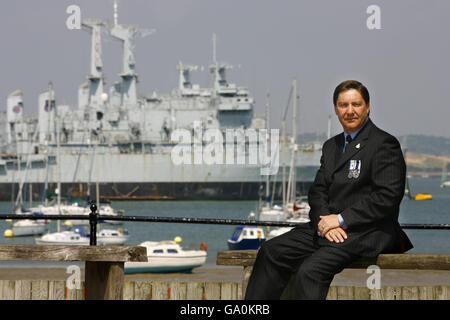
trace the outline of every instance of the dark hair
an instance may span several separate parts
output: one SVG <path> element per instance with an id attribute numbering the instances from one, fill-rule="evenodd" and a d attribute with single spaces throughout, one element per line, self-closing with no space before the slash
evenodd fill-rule
<path id="1" fill-rule="evenodd" d="M 358 91 L 360 93 L 366 104 L 370 104 L 370 98 L 369 93 L 366 87 L 361 83 L 355 80 L 346 80 L 338 85 L 335 90 L 333 96 L 333 103 L 336 107 L 337 100 L 340 93 L 347 90 L 354 89 Z"/>

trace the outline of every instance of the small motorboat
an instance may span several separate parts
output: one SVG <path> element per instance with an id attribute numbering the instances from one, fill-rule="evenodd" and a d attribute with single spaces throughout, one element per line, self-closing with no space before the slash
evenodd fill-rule
<path id="1" fill-rule="evenodd" d="M 26 219 L 27 220 L 20 220 L 12 224 L 12 230 L 13 236 L 28 236 L 44 234 L 48 229 L 48 225 L 44 222 L 42 222 L 34 220 L 30 220 Z"/>
<path id="2" fill-rule="evenodd" d="M 265 236 L 263 228 L 259 227 L 247 226 L 237 226 L 232 234 L 230 238 L 227 242 L 229 250 L 254 250 L 258 249 L 261 244 L 265 241 Z"/>
<path id="3" fill-rule="evenodd" d="M 122 245 L 128 240 L 129 236 L 127 230 L 124 231 L 120 228 L 116 230 L 108 229 L 103 229 L 97 232 L 97 245 Z M 79 225 L 72 228 L 72 231 L 80 235 L 81 237 L 90 239 L 90 235 L 86 233 L 86 232 L 82 226 Z"/>
<path id="4" fill-rule="evenodd" d="M 127 231 L 124 231 L 120 228 L 116 230 L 109 229 L 105 229 L 101 230 L 97 233 L 97 244 L 100 245 L 122 245 L 128 240 L 129 236 Z"/>
<path id="5" fill-rule="evenodd" d="M 280 206 L 276 205 L 271 207 L 268 206 L 262 207 L 259 213 L 259 220 L 262 221 L 266 221 L 277 222 L 284 221 L 287 217 L 288 213 Z"/>
<path id="6" fill-rule="evenodd" d="M 83 237 L 79 234 L 73 231 L 64 231 L 62 232 L 50 233 L 46 234 L 41 237 L 35 239 L 35 243 L 41 245 L 89 245 L 90 242 L 88 237 Z"/>
<path id="7" fill-rule="evenodd" d="M 68 216 L 67 223 L 73 225 L 78 225 L 89 226 L 89 214 L 91 213 L 90 208 L 86 208 L 82 207 L 84 209 L 81 211 L 69 211 L 67 210 L 63 213 Z M 123 222 L 119 220 L 103 220 L 103 216 L 123 216 L 123 210 L 116 211 L 116 210 L 112 208 L 109 204 L 105 204 L 107 205 L 102 206 L 98 209 L 99 219 L 98 223 L 105 223 L 115 225 L 119 225 Z M 86 215 L 87 220 L 70 220 L 70 215 Z"/>
<path id="8" fill-rule="evenodd" d="M 125 274 L 140 273 L 160 273 L 183 272 L 190 272 L 195 268 L 202 266 L 206 261 L 207 253 L 203 250 L 185 250 L 175 241 L 168 240 L 159 242 L 149 241 L 144 242 L 138 245 L 146 247 L 148 260 L 147 262 L 125 262 Z"/>
<path id="9" fill-rule="evenodd" d="M 278 227 L 270 230 L 267 235 L 267 240 L 269 240 L 273 238 L 283 234 L 290 231 L 294 227 Z M 306 217 L 302 216 L 296 216 L 298 217 L 288 219 L 285 221 L 290 222 L 305 223 L 309 223 L 310 221 L 310 219 Z"/>

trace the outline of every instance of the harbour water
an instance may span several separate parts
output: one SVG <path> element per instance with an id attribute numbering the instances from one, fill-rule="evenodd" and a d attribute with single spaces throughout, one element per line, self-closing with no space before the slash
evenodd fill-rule
<path id="1" fill-rule="evenodd" d="M 182 247 L 199 249 L 201 242 L 206 242 L 208 255 L 206 266 L 215 266 L 217 251 L 227 250 L 227 241 L 234 229 L 234 226 L 220 225 L 170 223 L 125 222 L 120 226 L 100 225 L 105 228 L 115 228 L 120 227 L 128 230 L 130 237 L 126 245 L 137 245 L 144 241 L 149 241 L 171 240 L 178 236 L 182 238 Z M 246 219 L 251 211 L 255 211 L 258 204 L 257 201 L 131 201 L 129 202 L 113 202 L 112 205 L 116 210 L 123 209 L 125 215 L 142 216 L 214 218 Z M 410 183 L 413 194 L 420 193 L 429 193 L 433 195 L 433 200 L 419 201 L 413 201 L 405 197 L 401 204 L 400 223 L 409 224 L 450 224 L 450 188 L 439 188 L 440 179 L 418 178 L 411 178 Z M 446 230 L 405 230 L 415 246 L 409 253 L 450 253 L 450 232 Z M 0 243 L 5 244 L 34 244 L 34 237 L 22 237 L 4 238 L 3 231 L 10 228 L 10 223 L 0 220 L 0 228 L 1 232 Z M 11 202 L 0 202 L 0 214 L 10 213 L 11 207 Z M 49 230 L 56 231 L 56 221 L 51 221 Z M 26 265 L 30 262 L 14 262 L 14 265 Z M 4 261 L 0 266 L 6 266 Z"/>

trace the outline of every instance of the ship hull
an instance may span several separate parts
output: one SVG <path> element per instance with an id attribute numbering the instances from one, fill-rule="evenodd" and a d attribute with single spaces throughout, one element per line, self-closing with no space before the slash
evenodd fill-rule
<path id="1" fill-rule="evenodd" d="M 175 165 L 168 153 L 138 154 L 112 154 L 104 150 L 95 154 L 75 152 L 75 149 L 65 148 L 61 151 L 59 167 L 56 157 L 50 157 L 47 165 L 44 157 L 40 155 L 31 155 L 29 159 L 25 155 L 20 164 L 15 158 L 3 162 L 0 172 L 0 200 L 6 201 L 16 199 L 20 181 L 26 182 L 23 193 L 29 193 L 29 185 L 32 185 L 33 200 L 41 200 L 45 181 L 48 181 L 48 190 L 54 192 L 58 181 L 60 181 L 63 194 L 75 194 L 75 197 L 84 198 L 89 184 L 91 198 L 96 199 L 96 183 L 98 182 L 100 195 L 103 199 L 118 200 L 256 200 L 265 194 L 266 175 L 262 175 L 261 166 L 256 165 L 220 164 L 208 165 L 204 163 Z M 300 152 L 296 160 L 295 176 L 297 183 L 297 194 L 306 195 L 319 166 L 320 152 Z M 281 161 L 276 174 L 270 176 L 270 194 L 273 194 L 273 181 L 277 182 L 275 186 L 275 199 L 281 199 L 283 175 L 287 185 L 290 169 L 287 165 L 283 171 L 282 165 L 290 158 L 286 156 L 286 161 Z M 28 159 L 31 165 L 24 171 Z"/>
<path id="2" fill-rule="evenodd" d="M 254 182 L 243 182 L 227 183 L 223 182 L 209 183 L 185 183 L 116 183 L 105 183 L 103 182 L 99 184 L 99 192 L 101 200 L 119 201 L 132 200 L 130 201 L 173 200 L 257 200 L 265 195 L 264 187 L 264 183 Z M 10 201 L 16 197 L 19 188 L 18 184 L 4 183 L 0 183 L 0 201 Z M 86 194 L 78 192 L 79 187 L 79 183 L 61 183 L 62 194 L 72 194 L 78 198 L 84 198 Z M 44 189 L 44 183 L 32 183 L 32 201 L 41 201 Z M 297 182 L 297 193 L 301 195 L 306 195 L 312 182 L 307 181 L 303 182 Z M 275 199 L 281 199 L 281 184 L 275 185 Z M 96 185 L 91 183 L 90 190 L 91 199 L 96 199 Z M 49 183 L 49 189 L 53 191 L 56 187 L 56 183 Z M 29 201 L 29 192 L 26 196 L 25 201 Z"/>

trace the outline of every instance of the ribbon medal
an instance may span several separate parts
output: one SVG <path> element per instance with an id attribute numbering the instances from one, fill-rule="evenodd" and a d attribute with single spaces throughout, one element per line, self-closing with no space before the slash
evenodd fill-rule
<path id="1" fill-rule="evenodd" d="M 361 160 L 350 160 L 349 169 L 348 178 L 358 178 L 360 174 L 361 164 Z"/>

